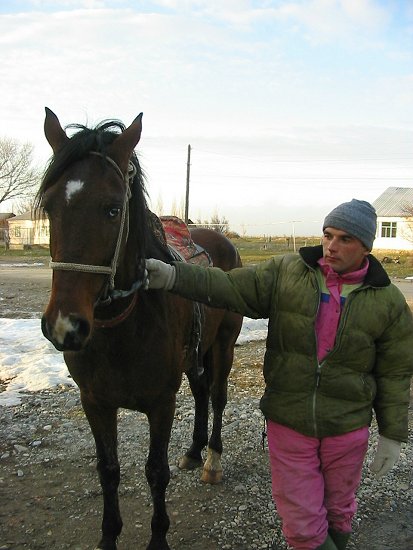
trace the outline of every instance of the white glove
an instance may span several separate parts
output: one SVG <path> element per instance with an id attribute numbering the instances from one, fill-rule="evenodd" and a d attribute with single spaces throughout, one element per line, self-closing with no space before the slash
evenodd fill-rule
<path id="1" fill-rule="evenodd" d="M 379 436 L 379 438 L 376 453 L 373 461 L 370 465 L 370 470 L 379 478 L 385 475 L 392 469 L 399 459 L 401 447 L 401 443 L 383 436 Z"/>
<path id="2" fill-rule="evenodd" d="M 175 282 L 176 276 L 176 271 L 174 266 L 168 264 L 156 259 L 151 258 L 146 260 L 146 268 L 148 276 L 148 283 L 146 288 L 151 289 L 160 289 L 169 290 L 173 288 Z"/>

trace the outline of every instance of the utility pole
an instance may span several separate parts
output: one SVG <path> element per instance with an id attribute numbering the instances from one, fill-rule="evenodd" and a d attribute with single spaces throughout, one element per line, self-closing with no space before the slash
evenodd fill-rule
<path id="1" fill-rule="evenodd" d="M 293 249 L 295 253 L 296 251 L 296 242 L 295 229 L 295 225 L 296 221 L 292 221 L 292 229 L 293 245 Z"/>
<path id="2" fill-rule="evenodd" d="M 189 193 L 190 171 L 190 161 L 191 149 L 191 145 L 188 145 L 187 166 L 186 188 L 185 207 L 185 223 L 189 224 L 188 223 L 189 217 Z"/>

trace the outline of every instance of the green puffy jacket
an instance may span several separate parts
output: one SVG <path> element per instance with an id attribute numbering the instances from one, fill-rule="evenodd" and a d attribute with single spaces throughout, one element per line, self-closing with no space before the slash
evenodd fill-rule
<path id="1" fill-rule="evenodd" d="M 382 266 L 373 256 L 369 254 L 369 269 L 363 285 L 350 293 L 345 303 L 337 333 L 335 346 L 319 365 L 317 358 L 315 322 L 320 300 L 320 289 L 316 278 L 317 261 L 322 255 L 322 246 L 301 248 L 300 253 L 274 257 L 253 267 L 236 268 L 226 273 L 217 268 L 205 268 L 175 262 L 177 274 L 173 292 L 194 300 L 235 311 L 251 318 L 268 318 L 268 332 L 264 362 L 265 392 L 260 403 L 261 410 L 266 417 L 306 435 L 320 438 L 345 433 L 370 424 L 374 409 L 381 434 L 393 440 L 406 441 L 408 434 L 408 408 L 410 393 L 410 381 L 413 371 L 413 317 L 402 294 L 390 281 Z"/>

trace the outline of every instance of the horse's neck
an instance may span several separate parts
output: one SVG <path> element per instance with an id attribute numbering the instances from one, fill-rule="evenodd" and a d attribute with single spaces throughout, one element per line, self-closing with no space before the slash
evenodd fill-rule
<path id="1" fill-rule="evenodd" d="M 173 259 L 167 244 L 164 241 L 154 237 L 152 241 L 148 247 L 146 257 L 149 258 L 154 258 L 159 259 L 166 262 L 170 262 Z"/>
<path id="2" fill-rule="evenodd" d="M 149 240 L 146 255 L 146 257 L 152 257 L 166 261 L 171 261 L 171 255 L 167 243 L 167 241 L 163 225 L 159 217 L 148 209 L 147 214 L 148 212 Z"/>
<path id="3" fill-rule="evenodd" d="M 127 243 L 117 270 L 117 276 L 115 282 L 124 286 L 133 284 L 137 278 L 143 276 L 144 264 L 145 258 L 156 258 L 165 261 L 171 261 L 171 257 L 162 224 L 159 218 L 149 210 L 147 210 L 145 224 L 145 235 L 143 241 L 139 229 L 135 226 L 131 226 Z"/>

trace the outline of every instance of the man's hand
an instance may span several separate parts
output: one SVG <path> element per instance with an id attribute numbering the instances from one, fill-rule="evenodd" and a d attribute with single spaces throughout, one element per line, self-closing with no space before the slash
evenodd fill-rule
<path id="1" fill-rule="evenodd" d="M 173 288 L 175 281 L 176 275 L 176 271 L 174 266 L 168 264 L 156 259 L 151 258 L 147 259 L 145 263 L 148 276 L 148 289 L 160 289 L 169 290 Z"/>
<path id="2" fill-rule="evenodd" d="M 379 436 L 379 439 L 375 456 L 373 461 L 370 465 L 370 469 L 376 476 L 378 478 L 382 477 L 390 471 L 398 461 L 400 455 L 401 443 L 383 436 Z"/>

